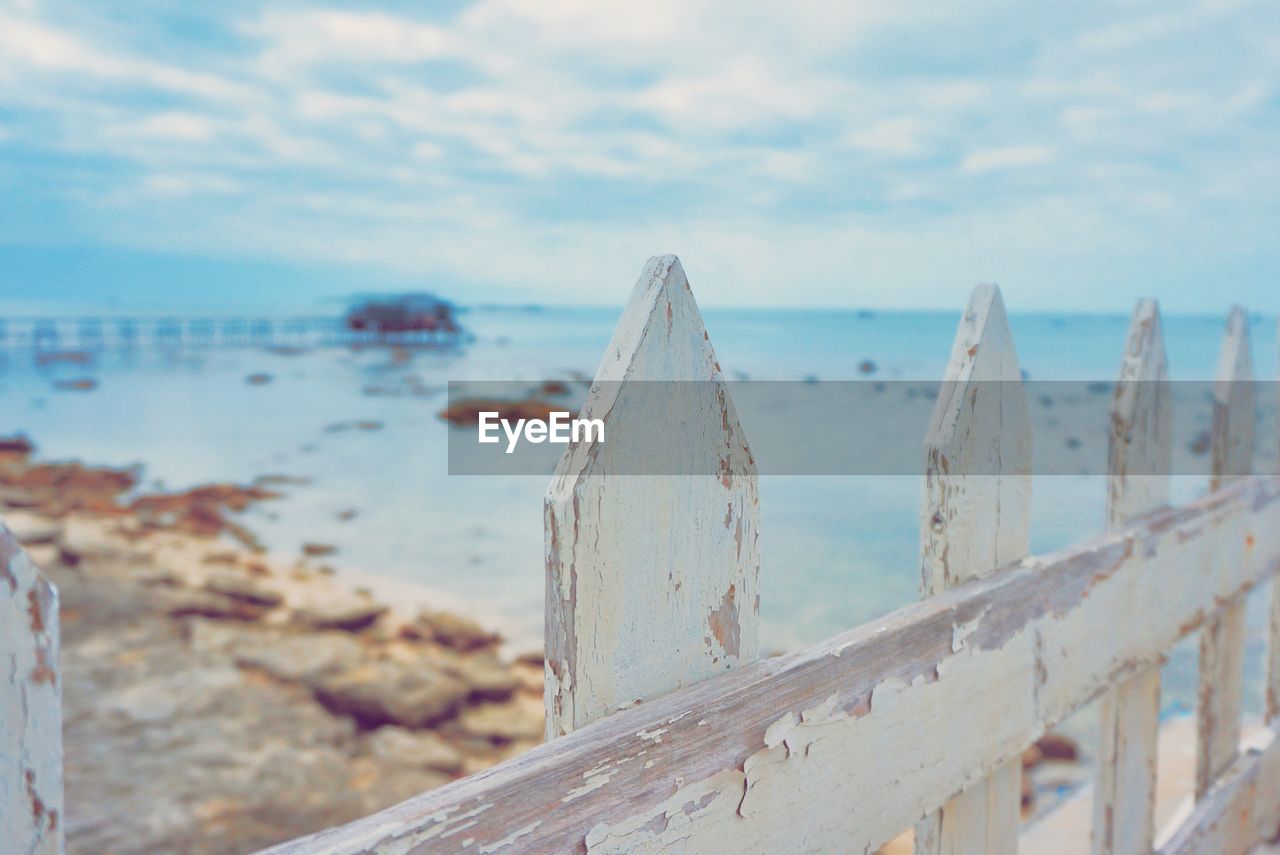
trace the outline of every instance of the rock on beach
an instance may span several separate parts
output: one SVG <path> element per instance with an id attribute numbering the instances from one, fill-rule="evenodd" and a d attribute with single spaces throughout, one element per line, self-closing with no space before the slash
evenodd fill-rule
<path id="1" fill-rule="evenodd" d="M 493 646 L 501 642 L 501 636 L 488 630 L 469 618 L 446 612 L 424 610 L 418 615 L 417 624 L 427 636 L 448 647 L 464 650 L 472 650 Z"/>
<path id="2" fill-rule="evenodd" d="M 371 626 L 376 620 L 388 611 L 388 607 L 374 601 L 353 597 L 349 599 L 313 603 L 299 606 L 294 610 L 295 619 L 304 624 L 316 629 L 339 629 L 355 631 Z"/>
<path id="3" fill-rule="evenodd" d="M 386 661 L 370 663 L 323 680 L 315 687 L 318 699 L 332 710 L 354 718 L 363 725 L 396 724 L 411 728 L 420 728 L 452 716 L 469 694 L 469 687 L 459 679 L 425 665 L 410 666 L 395 662 Z"/>

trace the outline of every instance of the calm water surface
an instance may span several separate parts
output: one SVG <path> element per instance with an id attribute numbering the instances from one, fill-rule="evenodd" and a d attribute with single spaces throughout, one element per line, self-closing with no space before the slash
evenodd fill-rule
<path id="1" fill-rule="evenodd" d="M 10 353 L 0 364 L 0 433 L 28 432 L 44 457 L 143 467 L 146 485 L 179 488 L 207 481 L 247 481 L 267 473 L 304 477 L 308 483 L 286 487 L 287 497 L 250 510 L 245 520 L 277 554 L 296 555 L 303 541 L 326 541 L 340 547 L 333 563 L 342 569 L 412 580 L 439 592 L 440 603 L 501 624 L 519 647 L 540 645 L 543 589 L 541 499 L 546 479 L 448 476 L 446 469 L 447 426 L 437 418 L 449 380 L 529 380 L 593 374 L 620 309 L 473 310 L 462 317 L 476 341 L 455 352 L 419 352 L 399 363 L 385 350 L 320 349 L 291 355 L 251 349 L 100 355 L 91 366 L 36 366 L 28 354 Z M 763 649 L 782 650 L 811 643 L 906 604 L 916 598 L 919 479 L 903 477 L 762 477 Z M 945 367 L 959 312 L 861 314 L 852 312 L 709 310 L 705 320 L 727 376 L 757 379 L 856 379 L 859 362 L 874 360 L 879 378 L 938 379 Z M 1127 316 L 1012 316 L 1011 321 L 1022 366 L 1035 379 L 1114 379 L 1122 350 Z M 1105 483 L 1097 477 L 1037 478 L 1034 501 L 1033 548 L 1043 552 L 1102 529 Z M 1200 380 L 1212 377 L 1223 323 L 1221 318 L 1171 317 L 1165 323 L 1173 377 Z M 1193 702 L 1194 651 L 1187 649 L 1172 657 L 1166 701 L 1169 708 Z M 1259 377 L 1276 376 L 1275 321 L 1254 321 L 1254 345 Z M 91 392 L 56 391 L 54 379 L 90 375 L 100 384 Z M 1182 478 L 1176 486 L 1180 501 L 1204 490 L 1202 479 Z M 253 372 L 272 375 L 266 386 L 244 382 Z M 363 420 L 381 423 L 378 430 L 360 430 L 349 423 Z M 1261 656 L 1261 635 L 1254 632 L 1249 653 Z M 358 512 L 349 523 L 337 519 L 348 508 Z"/>

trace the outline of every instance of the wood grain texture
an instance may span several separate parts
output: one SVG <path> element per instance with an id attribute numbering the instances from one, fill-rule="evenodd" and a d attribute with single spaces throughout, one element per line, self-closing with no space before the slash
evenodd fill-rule
<path id="1" fill-rule="evenodd" d="M 1154 300 L 1140 300 L 1133 314 L 1113 400 L 1109 439 L 1108 528 L 1121 529 L 1139 516 L 1168 504 L 1172 455 L 1171 406 L 1166 354 L 1158 306 Z M 1153 842 L 1160 679 L 1159 666 L 1143 669 L 1106 692 L 1101 700 L 1097 776 L 1093 803 L 1092 848 L 1097 855 L 1151 852 Z"/>
<path id="2" fill-rule="evenodd" d="M 1245 604 L 1242 598 L 1227 604 L 1202 632 L 1200 647 L 1196 797 L 1205 796 L 1215 777 L 1229 766 L 1237 752 L 1241 731 L 1245 629 Z M 1231 309 L 1215 378 L 1211 448 L 1212 471 L 1211 489 L 1218 489 L 1250 474 L 1252 466 L 1255 407 L 1248 314 L 1238 306 Z M 1221 572 L 1219 567 L 1205 566 L 1205 573 Z"/>
<path id="3" fill-rule="evenodd" d="M 756 660 L 758 644 L 759 507 L 756 468 L 684 271 L 674 255 L 649 260 L 623 313 L 580 417 L 602 420 L 607 441 L 569 446 L 546 495 L 546 699 L 548 739 L 557 737 L 608 714 Z M 719 472 L 715 475 L 618 475 L 635 462 L 670 454 L 674 447 L 687 459 L 687 472 Z M 662 386 L 644 381 L 676 381 Z"/>
<path id="4" fill-rule="evenodd" d="M 1221 774 L 1207 794 L 1199 800 L 1190 814 L 1159 848 L 1159 855 L 1221 855 L 1225 853 L 1246 853 L 1261 841 L 1274 841 L 1280 833 L 1280 733 L 1273 722 L 1264 734 L 1250 741 L 1251 745 Z"/>
<path id="5" fill-rule="evenodd" d="M 10 531 L 0 522 L 0 680 L 0 767 L 0 850 L 18 853 L 60 853 L 64 849 L 60 676 L 58 666 L 58 617 L 57 590 L 37 570 Z"/>
<path id="6" fill-rule="evenodd" d="M 1145 299 L 1138 303 L 1131 319 L 1121 368 L 1114 393 L 1108 442 L 1109 463 L 1107 518 L 1109 529 L 1122 528 L 1136 518 L 1168 503 L 1170 492 L 1169 474 L 1172 466 L 1172 398 L 1169 385 L 1166 351 L 1157 301 Z"/>
<path id="7" fill-rule="evenodd" d="M 1116 681 L 1154 664 L 1177 640 L 1200 629 L 1221 603 L 1252 589 L 1280 572 L 1280 477 L 1237 483 L 1182 507 L 1160 510 L 1124 529 L 1049 555 L 1031 558 L 799 652 L 748 665 L 596 722 L 513 760 L 343 827 L 284 844 L 273 851 L 290 853 L 608 851 L 824 852 L 874 850 L 1013 758 L 1042 734 Z M 1161 603 L 1133 621 L 1133 603 Z"/>
<path id="8" fill-rule="evenodd" d="M 961 321 L 925 443 L 926 473 L 922 520 L 922 595 L 927 598 L 978 578 L 1028 553 L 1031 497 L 1031 430 L 1021 375 L 999 288 L 982 284 L 974 289 Z M 978 852 L 1016 853 L 1021 801 L 1021 764 L 1016 760 L 997 768 L 989 777 L 970 787 L 916 826 L 916 851 L 925 855 Z"/>

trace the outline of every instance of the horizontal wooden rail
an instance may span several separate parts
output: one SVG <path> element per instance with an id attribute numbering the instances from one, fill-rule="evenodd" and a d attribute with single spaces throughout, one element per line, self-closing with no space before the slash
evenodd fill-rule
<path id="1" fill-rule="evenodd" d="M 1249 851 L 1260 841 L 1275 839 L 1280 828 L 1280 723 L 1274 723 L 1260 735 L 1251 735 L 1249 742 L 1257 744 L 1237 757 L 1232 766 L 1218 777 L 1214 785 L 1196 805 L 1189 815 L 1159 848 L 1158 855 L 1209 855 Z"/>
<path id="2" fill-rule="evenodd" d="M 468 852 L 533 851 L 622 852 L 670 847 L 693 851 L 872 851 L 1019 753 L 1052 726 L 1118 680 L 1158 661 L 1163 652 L 1246 592 L 1280 572 L 1280 477 L 1245 479 L 1186 506 L 1158 511 L 1119 531 L 1050 555 L 1029 559 L 796 653 L 760 662 L 603 719 L 513 760 L 345 826 L 280 845 L 273 852 Z"/>

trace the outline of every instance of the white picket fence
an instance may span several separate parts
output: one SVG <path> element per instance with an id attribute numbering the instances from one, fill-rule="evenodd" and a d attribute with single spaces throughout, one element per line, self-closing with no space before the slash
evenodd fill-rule
<path id="1" fill-rule="evenodd" d="M 1142 301 L 1134 313 L 1113 406 L 1110 441 L 1109 532 L 1056 553 L 1028 556 L 1031 435 L 1020 371 L 999 290 L 980 285 L 965 310 L 925 445 L 928 464 L 921 524 L 923 601 L 805 650 L 762 661 L 758 655 L 759 508 L 755 465 L 680 262 L 670 255 L 650 260 L 622 316 L 582 415 L 605 420 L 609 443 L 569 448 L 546 499 L 547 743 L 527 754 L 358 821 L 280 845 L 276 853 L 531 852 L 872 852 L 914 825 L 918 853 L 1012 853 L 1018 848 L 1021 752 L 1086 702 L 1101 697 L 1101 740 L 1092 845 L 1097 853 L 1151 852 L 1160 661 L 1173 644 L 1193 632 L 1201 635 L 1197 799 L 1178 827 L 1161 833 L 1159 853 L 1241 852 L 1280 830 L 1280 594 L 1272 593 L 1267 735 L 1240 751 L 1244 596 L 1280 572 L 1280 477 L 1251 477 L 1253 406 L 1247 316 L 1231 312 L 1215 385 L 1212 493 L 1184 507 L 1167 507 L 1170 461 L 1170 404 L 1159 314 L 1154 302 Z M 3 615 L 0 649 L 12 681 L 4 686 L 0 834 L 23 851 L 56 851 L 61 847 L 56 649 L 56 603 L 50 590 L 7 537 L 0 548 Z M 698 419 L 661 438 L 625 431 L 636 407 L 623 380 L 709 380 Z M 604 477 L 654 443 L 677 444 L 720 476 Z"/>

